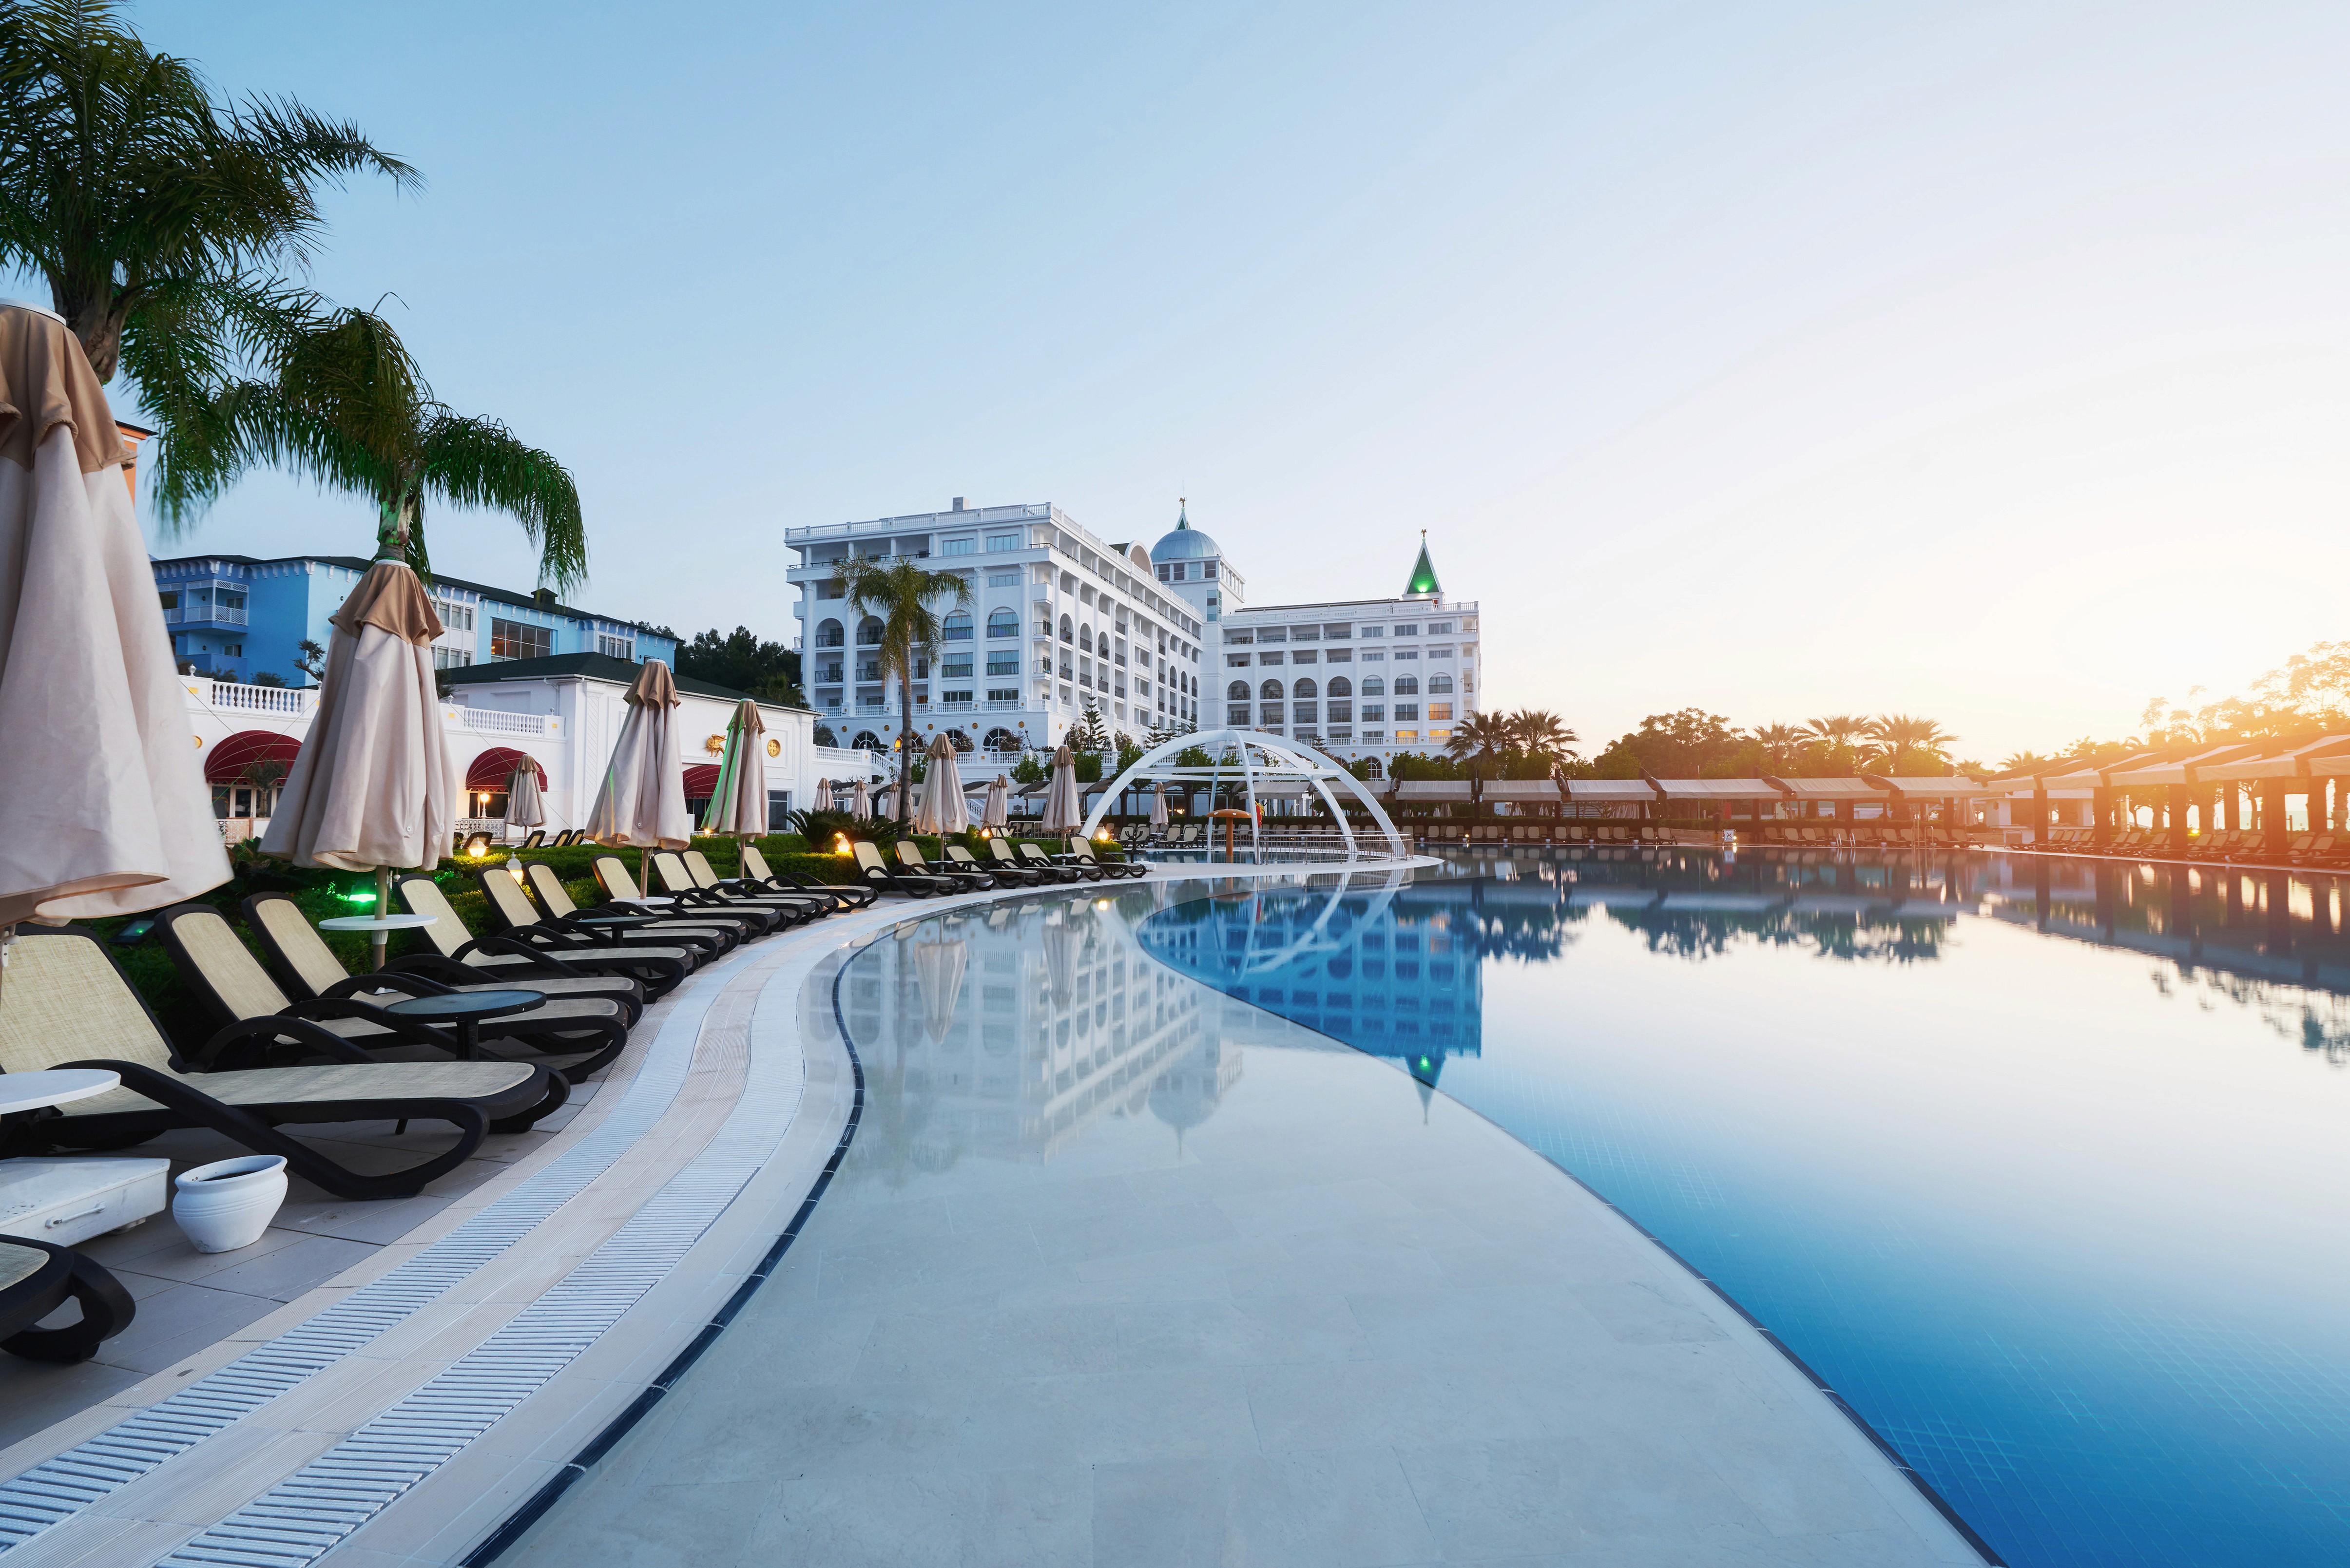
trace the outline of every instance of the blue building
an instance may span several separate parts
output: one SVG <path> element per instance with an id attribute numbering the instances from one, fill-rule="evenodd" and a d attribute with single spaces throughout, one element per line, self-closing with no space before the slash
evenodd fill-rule
<path id="1" fill-rule="evenodd" d="M 227 554 L 153 560 L 153 574 L 182 670 L 219 680 L 302 687 L 315 683 L 303 669 L 302 642 L 328 645 L 331 617 L 371 563 L 362 558 L 321 556 L 262 559 Z M 579 653 L 600 654 L 634 663 L 656 657 L 674 665 L 676 638 L 639 623 L 599 616 L 557 602 L 552 590 L 521 593 L 437 575 L 430 591 L 445 629 L 434 646 L 435 663 L 443 669 Z"/>

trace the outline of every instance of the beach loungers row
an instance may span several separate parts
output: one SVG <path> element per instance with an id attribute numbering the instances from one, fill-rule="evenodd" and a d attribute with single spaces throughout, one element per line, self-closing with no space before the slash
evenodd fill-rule
<path id="1" fill-rule="evenodd" d="M 2306 833 L 2290 835 L 2282 852 L 2270 847 L 2267 834 L 2260 829 L 2220 830 L 2195 836 L 2183 851 L 2173 847 L 2170 831 L 2166 828 L 2130 828 L 2113 835 L 2106 844 L 2097 844 L 2095 828 L 2053 828 L 2044 847 L 2063 854 L 2131 858 L 2181 859 L 2223 863 L 2288 864 L 2324 869 L 2350 869 L 2350 834 Z"/>

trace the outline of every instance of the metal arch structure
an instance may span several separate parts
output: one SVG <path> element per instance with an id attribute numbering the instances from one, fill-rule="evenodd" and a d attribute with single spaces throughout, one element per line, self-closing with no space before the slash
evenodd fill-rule
<path id="1" fill-rule="evenodd" d="M 1351 774 L 1326 759 L 1262 732 L 1227 728 L 1177 736 L 1146 752 L 1106 788 L 1081 826 L 1084 836 L 1091 838 L 1119 795 L 1140 783 L 1177 782 L 1191 785 L 1206 784 L 1211 791 L 1229 777 L 1238 777 L 1250 807 L 1252 851 L 1256 847 L 1259 825 L 1255 801 L 1258 784 L 1302 784 L 1315 792 L 1333 816 L 1348 855 L 1361 854 L 1347 814 L 1329 787 L 1336 783 L 1361 803 L 1387 839 L 1390 853 L 1399 858 L 1409 856 L 1409 846 L 1374 796 Z M 1195 746 L 1217 759 L 1205 768 L 1176 765 L 1170 759 Z M 1228 765 L 1221 758 L 1229 750 L 1238 760 Z"/>

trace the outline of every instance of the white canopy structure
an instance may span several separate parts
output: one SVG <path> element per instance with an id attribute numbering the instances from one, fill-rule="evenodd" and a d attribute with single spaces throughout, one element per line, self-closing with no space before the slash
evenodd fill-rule
<path id="1" fill-rule="evenodd" d="M 1105 790 L 1082 825 L 1085 836 L 1093 836 L 1112 805 L 1127 789 L 1169 780 L 1189 787 L 1208 786 L 1212 800 L 1214 787 L 1228 781 L 1239 783 L 1251 815 L 1251 845 L 1253 851 L 1257 836 L 1256 802 L 1277 789 L 1312 792 L 1328 808 L 1349 856 L 1363 853 L 1333 786 L 1351 795 L 1366 810 L 1386 837 L 1390 853 L 1400 857 L 1411 853 L 1406 841 L 1372 794 L 1355 777 L 1319 754 L 1263 732 L 1228 728 L 1180 735 L 1144 753 Z M 1206 753 L 1212 760 L 1207 767 L 1178 766 L 1172 759 L 1193 746 Z"/>

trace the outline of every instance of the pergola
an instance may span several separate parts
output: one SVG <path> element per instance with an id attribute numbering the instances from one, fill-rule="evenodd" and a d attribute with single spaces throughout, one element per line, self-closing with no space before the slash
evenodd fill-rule
<path id="1" fill-rule="evenodd" d="M 2001 782 L 2004 794 L 2031 796 L 2035 832 L 2046 825 L 2048 796 L 2054 791 L 2086 792 L 2092 798 L 2092 820 L 2097 843 L 2107 842 L 2114 829 L 2115 792 L 2145 793 L 2161 790 L 2171 848 L 2183 851 L 2189 842 L 2188 811 L 2199 801 L 2216 819 L 2205 822 L 2206 831 L 2246 828 L 2239 795 L 2247 785 L 2262 800 L 2262 826 L 2270 849 L 2282 853 L 2286 840 L 2284 801 L 2289 793 L 2310 796 L 2312 830 L 2326 815 L 2324 802 L 2329 780 L 2350 776 L 2350 735 L 2328 735 L 2289 745 L 2241 742 L 2147 752 L 2100 765 L 2062 764 L 2064 770 L 2018 775 Z"/>
<path id="2" fill-rule="evenodd" d="M 1093 836 L 1113 803 L 1126 791 L 1140 784 L 1174 782 L 1189 786 L 1207 785 L 1212 801 L 1216 787 L 1231 780 L 1241 785 L 1249 813 L 1252 851 L 1256 847 L 1259 826 L 1257 802 L 1274 792 L 1306 791 L 1321 800 L 1336 825 L 1347 855 L 1361 853 L 1347 815 L 1334 789 L 1351 795 L 1371 816 L 1397 857 L 1410 854 L 1408 844 L 1372 794 L 1354 776 L 1319 754 L 1263 732 L 1227 728 L 1177 736 L 1144 753 L 1107 787 L 1083 824 L 1085 836 Z M 1172 759 L 1196 746 L 1214 759 L 1205 767 L 1178 765 Z"/>

